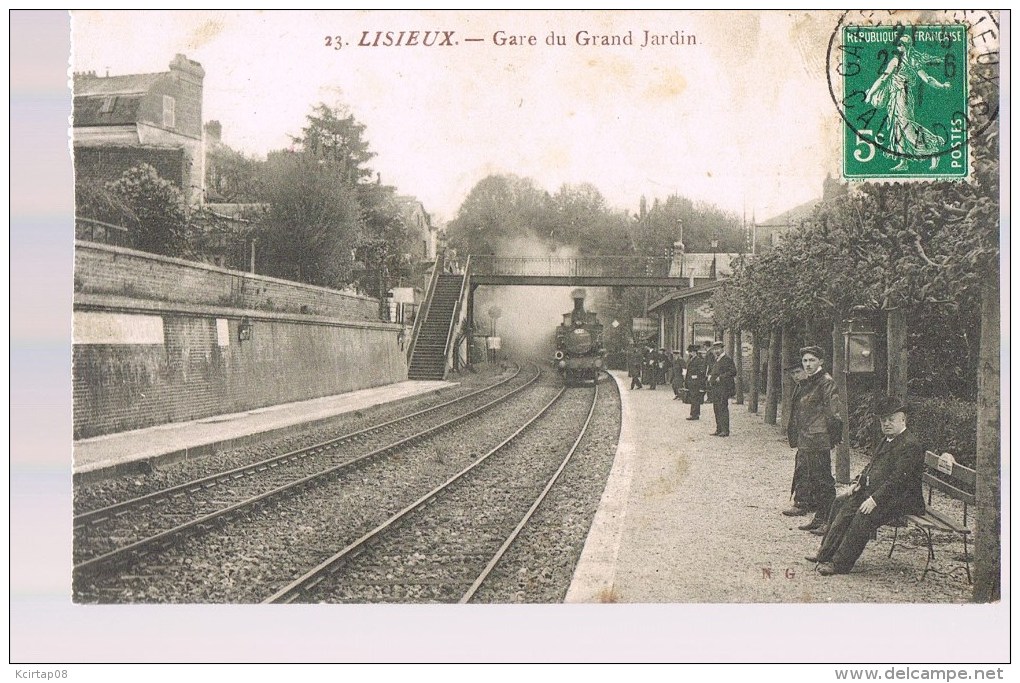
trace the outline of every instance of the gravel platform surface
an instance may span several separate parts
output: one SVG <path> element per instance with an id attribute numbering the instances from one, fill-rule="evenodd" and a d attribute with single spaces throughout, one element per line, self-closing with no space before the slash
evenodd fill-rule
<path id="1" fill-rule="evenodd" d="M 625 373 L 616 374 L 630 418 L 623 431 L 634 440 L 629 453 L 629 486 L 622 486 L 624 514 L 616 516 L 618 550 L 615 562 L 603 576 L 606 588 L 588 601 L 636 603 L 967 603 L 971 592 L 958 557 L 963 551 L 959 537 L 936 535 L 936 566 L 944 571 L 960 567 L 948 577 L 930 575 L 920 581 L 926 558 L 923 536 L 917 529 L 902 529 L 892 558 L 887 557 L 893 534 L 891 527 L 881 528 L 850 574 L 825 577 L 814 571 L 815 565 L 804 558 L 818 550 L 820 538 L 796 528 L 809 517 L 785 517 L 779 513 L 788 506 L 794 455 L 775 426 L 764 425 L 762 414 L 748 414 L 746 406 L 731 404 L 731 438 L 715 438 L 712 405 L 703 406 L 701 421 L 686 421 L 690 407 L 674 400 L 668 389 L 627 390 Z M 850 471 L 854 477 L 867 462 L 864 454 L 853 452 Z M 946 508 L 953 518 L 959 518 L 963 511 L 954 504 Z M 936 497 L 935 508 L 947 506 Z"/>

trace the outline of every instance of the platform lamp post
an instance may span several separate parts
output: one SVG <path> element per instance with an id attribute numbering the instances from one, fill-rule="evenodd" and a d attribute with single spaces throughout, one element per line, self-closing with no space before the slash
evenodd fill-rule
<path id="1" fill-rule="evenodd" d="M 865 308 L 857 307 L 851 312 L 851 316 L 844 322 L 844 370 L 845 374 L 858 373 L 870 373 L 875 372 L 875 346 L 876 332 L 872 321 Z"/>
<path id="2" fill-rule="evenodd" d="M 487 311 L 491 322 L 490 329 L 490 337 L 494 338 L 496 335 L 496 329 L 497 321 L 501 315 L 502 312 L 500 307 L 496 306 L 490 306 Z M 494 347 L 490 352 L 490 362 L 494 361 L 496 353 Z"/>
<path id="3" fill-rule="evenodd" d="M 837 480 L 844 483 L 850 480 L 849 448 L 849 414 L 851 383 L 849 377 L 853 374 L 874 373 L 876 368 L 875 357 L 875 348 L 876 332 L 867 308 L 858 306 L 852 309 L 847 319 L 843 321 L 843 353 L 834 357 L 833 368 L 838 390 L 846 406 L 847 414 L 843 426 L 842 439 L 837 450 L 836 465 Z M 837 367 L 837 363 L 843 367 Z"/>
<path id="4" fill-rule="evenodd" d="M 683 234 L 684 223 L 683 219 L 678 217 L 677 219 L 678 233 L 678 241 L 674 244 L 678 244 L 680 249 L 680 264 L 679 271 L 677 275 L 679 277 L 684 277 L 684 272 L 683 263 L 685 255 L 685 250 Z"/>

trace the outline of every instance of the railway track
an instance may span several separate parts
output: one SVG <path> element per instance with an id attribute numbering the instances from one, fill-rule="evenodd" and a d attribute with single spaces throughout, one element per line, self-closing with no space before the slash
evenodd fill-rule
<path id="1" fill-rule="evenodd" d="M 598 385 L 593 390 L 561 389 L 555 397 L 510 436 L 476 460 L 298 578 L 277 589 L 264 603 L 322 602 L 470 602 L 556 484 L 589 427 L 598 401 Z M 564 421 L 582 424 L 575 434 L 568 432 L 555 423 Z"/>
<path id="2" fill-rule="evenodd" d="M 177 542 L 186 535 L 203 532 L 282 496 L 293 494 L 332 479 L 383 456 L 397 452 L 412 443 L 444 431 L 485 412 L 517 395 L 538 380 L 541 373 L 537 371 L 519 386 L 494 398 L 485 395 L 513 381 L 521 373 L 519 368 L 512 376 L 498 383 L 454 400 L 321 443 L 77 515 L 74 519 L 75 535 L 75 564 L 73 570 L 76 583 L 117 566 L 128 564 Z M 383 434 L 385 444 L 364 452 L 365 444 Z M 350 452 L 360 447 L 361 453 Z M 422 430 L 422 422 L 430 425 Z"/>

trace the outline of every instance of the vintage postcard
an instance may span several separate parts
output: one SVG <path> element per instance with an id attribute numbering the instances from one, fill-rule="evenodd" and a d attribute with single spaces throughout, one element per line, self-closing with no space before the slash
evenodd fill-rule
<path id="1" fill-rule="evenodd" d="M 602 609 L 653 622 L 687 638 L 701 630 L 716 645 L 654 653 L 638 641 L 599 654 L 571 642 L 562 659 L 725 661 L 723 642 L 756 642 L 767 605 L 796 609 L 787 626 L 827 629 L 814 603 L 834 613 L 864 603 L 930 608 L 978 602 L 958 626 L 999 624 L 1010 590 L 999 426 L 1010 396 L 1000 381 L 1001 175 L 1001 56 L 1008 45 L 1008 17 L 997 11 L 74 11 L 70 13 L 68 161 L 74 174 L 74 260 L 71 352 L 73 523 L 68 600 L 85 613 L 123 606 L 294 610 L 320 631 L 373 606 L 426 605 L 451 630 L 515 604 L 573 623 L 579 610 L 607 629 Z M 873 661 L 942 661 L 920 635 Z M 800 661 L 788 646 L 749 650 L 746 661 Z M 910 627 L 942 633 L 945 614 Z M 430 658 L 412 647 L 394 658 Z"/>

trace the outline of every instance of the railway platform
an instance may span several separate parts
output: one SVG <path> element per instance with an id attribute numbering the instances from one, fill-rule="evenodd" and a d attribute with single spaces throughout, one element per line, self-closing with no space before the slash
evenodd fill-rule
<path id="1" fill-rule="evenodd" d="M 804 557 L 815 553 L 821 539 L 797 528 L 810 517 L 785 517 L 780 512 L 787 507 L 795 454 L 775 426 L 764 424 L 763 413 L 749 414 L 746 405 L 730 404 L 731 437 L 712 437 L 715 426 L 711 403 L 703 406 L 700 421 L 688 421 L 690 406 L 674 400 L 670 388 L 630 390 L 626 372 L 613 372 L 622 397 L 622 429 L 616 459 L 565 601 L 569 603 L 725 603 L 966 602 L 970 587 L 958 576 L 920 581 L 926 555 L 922 547 L 899 550 L 887 558 L 893 531 L 883 527 L 848 576 L 822 577 Z M 852 450 L 851 471 L 855 475 L 865 464 L 864 455 Z"/>
<path id="2" fill-rule="evenodd" d="M 259 439 L 281 436 L 326 422 L 342 414 L 419 395 L 456 384 L 448 381 L 420 381 L 410 380 L 392 384 L 308 400 L 259 408 L 239 413 L 211 416 L 192 421 L 166 424 L 75 441 L 73 445 L 73 475 L 75 479 L 98 479 L 115 474 L 133 472 L 150 465 L 204 455 L 223 449 L 241 446 Z"/>

